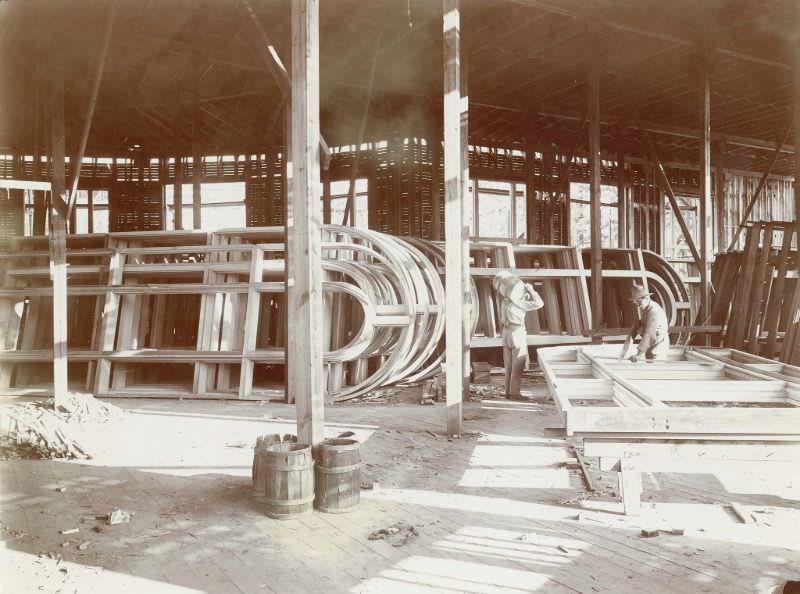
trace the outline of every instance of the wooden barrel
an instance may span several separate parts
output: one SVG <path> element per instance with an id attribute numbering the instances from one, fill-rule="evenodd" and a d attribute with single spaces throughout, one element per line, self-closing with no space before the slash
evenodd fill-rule
<path id="1" fill-rule="evenodd" d="M 314 479 L 312 451 L 309 445 L 289 442 L 271 444 L 258 452 L 261 457 L 261 466 L 264 472 L 264 495 L 255 498 L 266 505 L 266 514 L 272 518 L 285 519 L 313 510 L 314 497 Z"/>
<path id="2" fill-rule="evenodd" d="M 266 494 L 266 485 L 267 475 L 264 464 L 266 447 L 281 443 L 281 438 L 280 434 L 272 434 L 270 435 L 263 435 L 258 437 L 254 449 L 254 454 L 252 468 L 253 494 L 255 498 L 263 498 Z"/>
<path id="3" fill-rule="evenodd" d="M 351 511 L 357 506 L 360 500 L 360 444 L 356 440 L 348 439 L 329 439 L 321 442 L 318 453 L 316 468 L 316 507 L 321 511 L 331 513 L 341 513 Z"/>

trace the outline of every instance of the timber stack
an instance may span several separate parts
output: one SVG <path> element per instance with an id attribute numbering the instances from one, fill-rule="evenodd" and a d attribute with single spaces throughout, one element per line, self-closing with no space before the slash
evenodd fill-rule
<path id="1" fill-rule="evenodd" d="M 214 232 L 124 232 L 105 235 L 70 235 L 67 241 L 69 329 L 68 356 L 72 386 L 101 396 L 257 399 L 283 396 L 286 340 L 284 228 L 252 227 Z M 356 397 L 381 386 L 427 379 L 439 372 L 444 358 L 444 251 L 443 244 L 330 224 L 323 230 L 324 362 L 327 399 L 340 401 Z M 585 267 L 586 254 L 576 247 L 519 245 L 502 242 L 473 242 L 471 248 L 472 347 L 500 347 L 499 305 L 491 281 L 498 272 L 508 270 L 536 286 L 545 301 L 545 307 L 526 316 L 528 343 L 532 347 L 591 343 L 591 274 Z M 0 390 L 47 394 L 52 376 L 52 290 L 49 279 L 47 236 L 14 239 L 13 250 L 0 255 L 0 321 L 7 330 L 0 346 Z M 691 310 L 688 291 L 669 264 L 651 251 L 612 249 L 603 252 L 606 309 L 615 327 L 631 327 L 637 315 L 627 297 L 632 283 L 648 286 L 666 310 L 671 325 L 687 325 Z M 687 335 L 675 335 L 672 343 L 685 342 Z"/>
<path id="2" fill-rule="evenodd" d="M 800 262 L 796 224 L 789 222 L 756 222 L 747 228 L 743 250 L 718 254 L 712 270 L 712 281 L 716 291 L 709 321 L 710 325 L 724 325 L 723 333 L 714 336 L 714 344 L 728 347 L 792 364 L 800 364 L 800 282 L 799 278 Z"/>

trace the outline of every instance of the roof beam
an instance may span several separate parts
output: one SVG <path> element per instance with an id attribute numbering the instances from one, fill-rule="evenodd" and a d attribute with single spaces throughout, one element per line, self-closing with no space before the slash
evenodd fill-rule
<path id="1" fill-rule="evenodd" d="M 624 32 L 631 33 L 694 48 L 697 40 L 651 30 L 608 19 L 603 19 L 603 26 Z M 710 50 L 720 55 L 775 68 L 791 72 L 792 68 L 789 64 L 721 47 L 711 47 Z M 541 0 L 510 0 L 511 2 L 572 18 L 584 18 L 591 16 L 583 12 L 566 8 L 562 6 L 556 6 Z"/>
<path id="2" fill-rule="evenodd" d="M 549 105 L 538 105 L 531 110 L 514 105 L 502 105 L 486 103 L 476 99 L 470 101 L 471 107 L 504 110 L 517 113 L 535 113 L 542 116 L 567 120 L 582 121 L 584 110 L 558 107 Z M 775 142 L 749 137 L 712 131 L 711 140 L 717 142 L 724 141 L 728 144 L 769 151 L 773 151 L 779 148 L 782 153 L 794 154 L 795 150 L 793 145 L 784 144 L 780 145 Z M 701 130 L 649 121 L 641 121 L 647 132 L 695 139 L 701 139 Z M 634 120 L 601 114 L 600 123 L 605 126 L 637 128 L 638 124 Z M 383 93 L 417 97 L 431 101 L 442 101 L 434 97 L 383 87 L 374 86 L 374 90 Z M 362 89 L 366 89 L 367 85 L 340 81 L 335 84 L 347 87 Z"/>

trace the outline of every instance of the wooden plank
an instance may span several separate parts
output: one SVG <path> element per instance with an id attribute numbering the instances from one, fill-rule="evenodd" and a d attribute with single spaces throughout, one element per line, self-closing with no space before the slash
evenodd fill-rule
<path id="1" fill-rule="evenodd" d="M 601 196 L 600 98 L 600 73 L 599 32 L 593 29 L 590 33 L 591 40 L 589 46 L 594 48 L 589 61 L 588 84 L 589 89 L 588 96 L 589 162 L 589 168 L 591 240 L 592 296 L 591 300 L 593 328 L 598 329 L 602 327 L 603 323 L 602 239 L 601 232 L 602 219 Z"/>
<path id="2" fill-rule="evenodd" d="M 107 352 L 114 350 L 119 313 L 120 295 L 109 291 L 105 297 L 97 344 L 100 351 Z M 109 239 L 109 245 L 112 249 L 112 254 L 109 260 L 108 287 L 118 286 L 122 284 L 125 256 L 113 248 L 124 243 L 114 239 Z M 97 363 L 94 391 L 97 396 L 102 395 L 111 388 L 111 361 L 107 359 L 100 359 Z"/>
<path id="3" fill-rule="evenodd" d="M 173 193 L 174 230 L 183 230 L 183 210 L 182 206 L 183 200 L 183 178 L 184 162 L 182 157 L 176 155 L 174 164 L 175 170 L 175 175 Z"/>
<path id="4" fill-rule="evenodd" d="M 618 482 L 619 490 L 622 500 L 625 515 L 638 516 L 640 513 L 640 506 L 642 489 L 641 474 L 640 470 L 636 462 L 630 459 L 623 459 L 618 477 Z"/>
<path id="5" fill-rule="evenodd" d="M 625 160 L 625 151 L 626 147 L 625 132 L 624 128 L 618 129 L 617 152 L 617 165 L 616 169 L 617 179 L 618 242 L 618 248 L 629 248 L 629 236 L 631 232 L 632 220 L 627 219 L 630 211 L 627 186 L 628 188 Z"/>
<path id="6" fill-rule="evenodd" d="M 472 335 L 472 310 L 478 306 L 472 303 L 472 281 L 470 277 L 470 254 L 469 227 L 471 219 L 470 213 L 474 211 L 476 203 L 477 183 L 475 192 L 470 192 L 469 157 L 469 107 L 468 78 L 469 70 L 467 66 L 466 53 L 461 51 L 460 4 L 459 0 L 458 47 L 458 65 L 460 70 L 459 87 L 459 102 L 460 112 L 459 116 L 460 136 L 459 148 L 461 173 L 460 177 L 461 225 L 461 249 L 462 253 L 460 277 L 463 306 L 461 319 L 462 335 L 461 341 L 462 355 L 462 399 L 470 390 L 471 359 L 470 342 Z M 499 251 L 502 255 L 495 258 L 505 257 L 505 267 L 515 267 L 514 254 L 510 245 L 506 243 L 501 245 Z"/>
<path id="7" fill-rule="evenodd" d="M 464 353 L 463 320 L 465 313 L 463 290 L 464 274 L 464 244 L 468 242 L 468 229 L 463 227 L 462 197 L 463 187 L 461 117 L 461 99 L 460 0 L 443 0 L 444 86 L 443 90 L 444 146 L 445 258 L 446 326 L 445 330 L 446 352 L 446 378 L 447 434 L 451 436 L 461 435 L 462 415 Z"/>
<path id="8" fill-rule="evenodd" d="M 789 262 L 789 254 L 791 250 L 794 231 L 785 230 L 783 240 L 778 259 L 779 263 L 776 276 L 772 284 L 768 302 L 766 309 L 765 321 L 763 330 L 767 332 L 767 341 L 760 353 L 772 359 L 776 354 L 778 328 L 783 301 L 787 298 L 785 294 L 786 278 Z"/>
<path id="9" fill-rule="evenodd" d="M 291 155 L 291 194 L 287 206 L 287 263 L 288 275 L 287 300 L 288 340 L 287 363 L 287 390 L 294 396 L 297 413 L 297 434 L 300 441 L 316 447 L 324 436 L 323 327 L 321 245 L 320 161 L 319 64 L 319 0 L 299 0 L 292 3 Z"/>
<path id="10" fill-rule="evenodd" d="M 343 214 L 342 225 L 346 225 L 355 226 L 355 207 L 356 185 L 359 170 L 361 151 L 361 147 L 364 141 L 364 136 L 368 119 L 372 97 L 376 68 L 380 51 L 380 47 L 382 34 L 379 30 L 375 44 L 375 49 L 371 66 L 366 98 L 362 111 L 351 168 L 347 198 L 345 208 Z"/>
<path id="11" fill-rule="evenodd" d="M 108 7 L 103 39 L 91 88 L 80 141 L 77 151 L 72 161 L 73 167 L 73 173 L 70 188 L 68 212 L 69 217 L 75 204 L 82 163 L 91 128 L 99 90 L 103 75 L 115 17 L 116 2 L 111 2 Z M 89 215 L 89 232 L 92 232 L 92 217 L 91 190 L 90 192 L 88 209 Z"/>
<path id="12" fill-rule="evenodd" d="M 259 53 L 264 59 L 268 69 L 283 95 L 294 97 L 294 79 L 290 77 L 284 65 L 277 52 L 276 47 L 270 39 L 260 20 L 248 0 L 241 0 L 243 7 L 251 19 L 254 34 L 257 38 L 257 46 L 264 50 Z M 330 159 L 331 150 L 321 133 L 319 139 L 323 162 L 323 168 L 327 170 Z M 292 48 L 292 57 L 294 60 L 294 48 Z M 272 126 L 265 132 L 269 134 Z"/>
<path id="13" fill-rule="evenodd" d="M 628 99 L 631 109 L 635 116 L 638 128 L 649 157 L 651 161 L 659 182 L 667 196 L 674 215 L 678 223 L 695 262 L 698 266 L 702 266 L 702 260 L 694 241 L 691 233 L 678 205 L 674 192 L 664 169 L 663 165 L 647 132 L 643 125 L 639 115 L 639 110 L 631 89 L 629 85 L 627 92 Z"/>
<path id="14" fill-rule="evenodd" d="M 261 296 L 259 292 L 252 288 L 248 291 L 244 325 L 244 331 L 242 347 L 239 389 L 239 399 L 245 399 L 251 396 L 253 391 L 253 379 L 254 361 L 249 355 L 256 350 L 258 323 Z M 251 284 L 259 281 L 262 275 L 263 251 L 257 246 L 253 246 L 250 265 L 251 266 L 250 279 Z"/>
<path id="15" fill-rule="evenodd" d="M 671 441 L 625 440 L 610 440 L 587 438 L 584 441 L 584 455 L 592 457 L 639 458 L 664 458 L 674 460 L 719 461 L 800 461 L 800 443 L 770 443 L 708 442 L 700 440 L 693 442 Z"/>
<path id="16" fill-rule="evenodd" d="M 800 410 L 793 408 L 704 408 L 692 407 L 636 409 L 632 408 L 607 408 L 573 407 L 570 412 L 569 422 L 572 432 L 599 434 L 603 433 L 655 435 L 730 435 L 751 436 L 763 439 L 774 436 L 800 435 Z"/>
<path id="17" fill-rule="evenodd" d="M 199 143 L 200 123 L 199 102 L 195 101 L 193 105 L 192 116 L 192 197 L 193 229 L 198 230 L 202 228 L 202 193 L 203 157 Z"/>
<path id="18" fill-rule="evenodd" d="M 51 83 L 50 106 L 51 112 L 50 129 L 51 141 L 50 146 L 51 168 L 51 231 L 49 244 L 52 275 L 53 307 L 53 349 L 54 399 L 56 407 L 65 402 L 68 394 L 67 337 L 67 323 L 68 317 L 66 244 L 67 226 L 67 218 L 65 166 L 65 129 L 64 114 L 65 106 L 63 58 L 55 35 L 51 41 L 52 47 L 59 56 L 51 73 Z"/>
<path id="19" fill-rule="evenodd" d="M 698 226 L 701 262 L 699 266 L 700 278 L 700 310 L 699 319 L 705 324 L 710 316 L 712 287 L 711 282 L 711 265 L 713 261 L 713 214 L 711 182 L 711 108 L 710 85 L 707 57 L 702 55 L 700 67 L 700 106 L 701 122 L 700 181 L 701 191 Z M 709 344 L 708 336 L 703 336 L 703 344 Z"/>
<path id="20" fill-rule="evenodd" d="M 752 286 L 753 274 L 757 256 L 761 232 L 760 228 L 752 228 L 748 234 L 745 243 L 745 247 L 742 257 L 742 261 L 729 317 L 730 322 L 725 340 L 725 346 L 736 348 L 742 348 L 744 341 L 745 329 L 748 307 L 748 301 Z"/>
<path id="21" fill-rule="evenodd" d="M 757 260 L 753 273 L 753 280 L 750 288 L 747 312 L 744 325 L 745 329 L 744 342 L 747 346 L 747 350 L 754 353 L 758 353 L 758 339 L 761 330 L 762 314 L 762 297 L 767 283 L 771 284 L 772 276 L 772 270 L 768 263 L 769 257 L 772 253 L 771 246 L 773 234 L 773 225 L 768 223 L 763 228 L 763 245 L 758 253 Z"/>

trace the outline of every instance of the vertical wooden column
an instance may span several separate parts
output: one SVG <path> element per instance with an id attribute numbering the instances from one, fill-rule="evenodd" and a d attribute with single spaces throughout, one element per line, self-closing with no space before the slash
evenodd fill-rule
<path id="1" fill-rule="evenodd" d="M 201 186 L 203 171 L 202 155 L 200 149 L 198 135 L 199 137 L 199 107 L 196 102 L 193 109 L 192 126 L 192 179 L 193 191 L 192 195 L 193 205 L 193 229 L 197 230 L 201 229 L 202 225 L 201 209 L 202 205 Z"/>
<path id="2" fill-rule="evenodd" d="M 446 379 L 447 433 L 451 436 L 461 435 L 463 388 L 464 344 L 463 321 L 467 311 L 463 294 L 464 274 L 464 243 L 468 244 L 469 227 L 464 225 L 462 150 L 461 83 L 460 58 L 460 0 L 443 0 L 444 94 L 443 98 L 444 144 L 443 152 L 444 163 L 446 301 Z"/>
<path id="3" fill-rule="evenodd" d="M 795 223 L 798 240 L 798 247 L 800 247 L 800 155 L 797 154 L 800 152 L 800 38 L 795 37 L 793 66 L 794 74 L 794 187 L 795 211 Z M 795 31 L 800 30 L 800 6 L 795 2 Z"/>
<path id="4" fill-rule="evenodd" d="M 725 233 L 725 173 L 726 163 L 727 143 L 723 140 L 717 144 L 716 166 L 714 172 L 715 179 L 714 182 L 715 187 L 714 210 L 715 225 L 716 229 L 715 234 L 715 249 L 719 252 L 723 252 L 726 246 Z"/>
<path id="5" fill-rule="evenodd" d="M 596 50 L 589 64 L 588 80 L 589 86 L 587 111 L 588 115 L 589 142 L 590 190 L 591 252 L 592 284 L 592 315 L 594 329 L 600 329 L 603 325 L 602 245 L 601 240 L 601 174 L 600 135 L 600 105 L 599 64 Z M 592 47 L 597 48 L 598 31 L 590 31 Z"/>
<path id="6" fill-rule="evenodd" d="M 321 173 L 323 186 L 322 191 L 323 224 L 331 224 L 331 192 L 330 169 L 324 169 Z"/>
<path id="7" fill-rule="evenodd" d="M 463 389 L 462 398 L 469 395 L 470 386 L 471 360 L 470 346 L 472 334 L 472 308 L 478 306 L 472 302 L 470 264 L 470 247 L 469 236 L 470 222 L 476 201 L 474 197 L 470 192 L 469 157 L 469 114 L 468 71 L 466 61 L 461 50 L 462 37 L 459 25 L 459 50 L 458 54 L 460 71 L 460 145 L 461 171 L 462 233 L 462 261 L 461 286 L 464 309 L 462 313 L 462 379 Z M 474 191 L 477 195 L 477 186 Z"/>
<path id="8" fill-rule="evenodd" d="M 431 228 L 431 235 L 425 239 L 437 241 L 441 240 L 441 211 L 442 195 L 441 190 L 442 178 L 440 166 L 442 155 L 442 147 L 440 133 L 434 133 L 430 142 L 431 174 L 432 217 Z"/>
<path id="9" fill-rule="evenodd" d="M 183 158 L 179 156 L 175 156 L 175 163 L 174 185 L 173 198 L 174 222 L 175 230 L 183 230 L 182 213 L 182 197 L 183 175 Z"/>
<path id="10" fill-rule="evenodd" d="M 618 247 L 624 249 L 629 248 L 629 228 L 631 224 L 629 217 L 627 182 L 625 159 L 625 131 L 623 127 L 618 130 L 617 147 L 617 190 L 618 212 Z"/>
<path id="11" fill-rule="evenodd" d="M 710 82 L 708 74 L 707 57 L 702 55 L 700 65 L 700 85 L 699 90 L 701 125 L 701 161 L 700 180 L 701 190 L 699 216 L 700 251 L 701 259 L 700 265 L 701 297 L 700 319 L 704 324 L 710 314 L 711 284 L 711 266 L 713 259 L 713 217 L 711 181 L 711 142 L 710 105 Z M 710 337 L 705 335 L 706 340 Z"/>
<path id="12" fill-rule="evenodd" d="M 293 394 L 296 406 L 298 439 L 315 447 L 322 441 L 324 430 L 323 331 L 324 323 L 322 296 L 320 174 L 319 67 L 319 0 L 292 0 L 291 163 L 290 198 L 287 202 L 287 300 L 288 318 L 287 390 Z"/>
<path id="13" fill-rule="evenodd" d="M 52 226 L 50 237 L 51 276 L 53 289 L 53 359 L 54 381 L 54 400 L 56 407 L 65 402 L 68 392 L 67 339 L 67 287 L 66 244 L 67 222 L 65 151 L 64 94 L 64 75 L 61 54 L 57 54 L 51 74 L 50 129 L 51 136 L 50 151 L 51 163 L 51 218 Z M 50 48 L 57 52 L 61 49 L 55 41 Z"/>

